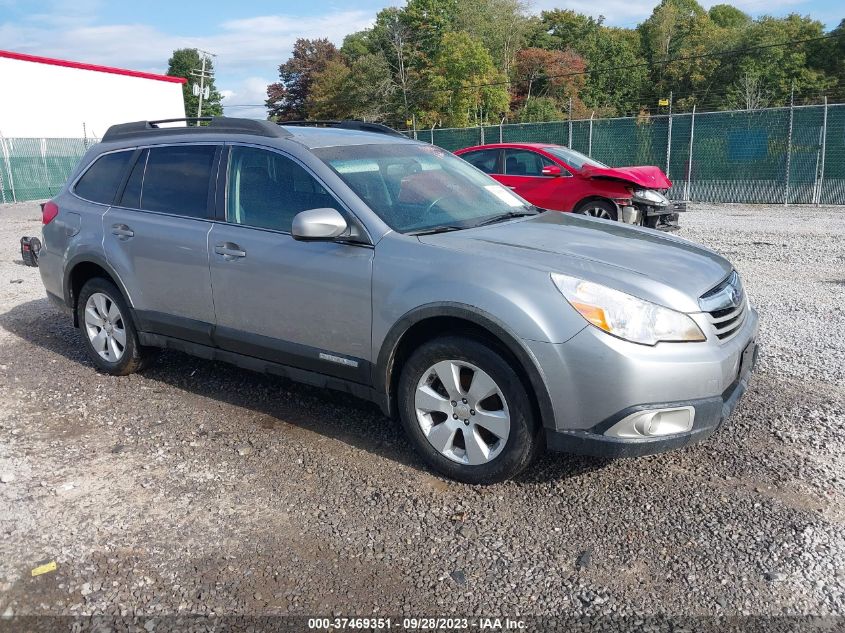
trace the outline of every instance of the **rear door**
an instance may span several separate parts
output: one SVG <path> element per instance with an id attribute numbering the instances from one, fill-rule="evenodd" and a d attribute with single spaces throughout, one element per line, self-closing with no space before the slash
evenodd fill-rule
<path id="1" fill-rule="evenodd" d="M 280 152 L 260 147 L 233 145 L 229 149 L 228 166 L 220 166 L 228 175 L 224 215 L 209 234 L 211 275 L 216 313 L 215 341 L 224 349 L 362 383 L 368 382 L 371 351 L 371 281 L 373 250 L 370 246 L 337 242 L 307 242 L 294 240 L 290 234 L 293 217 L 303 210 L 328 207 L 349 213 L 302 163 Z"/>
<path id="2" fill-rule="evenodd" d="M 506 148 L 504 152 L 504 174 L 497 179 L 534 205 L 543 208 L 564 211 L 569 211 L 567 189 L 571 185 L 572 177 L 566 169 L 562 167 L 560 176 L 547 176 L 542 173 L 543 167 L 555 165 L 554 161 L 532 150 Z"/>
<path id="3" fill-rule="evenodd" d="M 211 227 L 212 205 L 216 172 L 221 146 L 213 144 L 183 144 L 151 147 L 137 151 L 134 165 L 127 177 L 117 202 L 103 217 L 104 245 L 107 258 L 130 293 L 137 317 L 139 329 L 209 345 L 214 318 L 208 259 L 207 237 Z"/>

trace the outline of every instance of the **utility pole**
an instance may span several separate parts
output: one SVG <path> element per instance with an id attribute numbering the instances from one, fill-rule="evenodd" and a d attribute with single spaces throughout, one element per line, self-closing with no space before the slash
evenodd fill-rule
<path id="1" fill-rule="evenodd" d="M 209 81 L 213 80 L 214 74 L 206 71 L 206 65 L 209 58 L 217 55 L 200 49 L 195 49 L 200 56 L 202 64 L 200 69 L 191 70 L 191 74 L 200 79 L 199 90 L 194 93 L 198 95 L 197 119 L 202 116 L 202 110 L 203 98 L 207 99 L 211 91 L 207 88 L 205 83 L 208 78 Z"/>

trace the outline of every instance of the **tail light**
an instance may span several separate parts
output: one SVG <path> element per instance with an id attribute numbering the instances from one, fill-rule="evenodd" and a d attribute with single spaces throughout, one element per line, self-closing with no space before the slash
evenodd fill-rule
<path id="1" fill-rule="evenodd" d="M 53 201 L 49 201 L 43 205 L 42 210 L 42 224 L 45 225 L 49 224 L 58 215 L 59 209 L 57 205 Z"/>

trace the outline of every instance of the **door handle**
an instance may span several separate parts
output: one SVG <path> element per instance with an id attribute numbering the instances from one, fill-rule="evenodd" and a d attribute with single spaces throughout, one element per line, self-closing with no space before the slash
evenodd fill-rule
<path id="1" fill-rule="evenodd" d="M 215 245 L 214 252 L 220 255 L 226 260 L 231 261 L 238 258 L 242 258 L 246 256 L 246 252 L 240 248 L 237 244 L 229 242 Z"/>
<path id="2" fill-rule="evenodd" d="M 515 186 L 507 186 L 509 189 L 514 190 L 518 187 Z"/>
<path id="3" fill-rule="evenodd" d="M 114 224 L 112 227 L 112 234 L 116 235 L 121 239 L 128 239 L 134 236 L 134 231 L 130 229 L 127 225 L 123 224 Z"/>

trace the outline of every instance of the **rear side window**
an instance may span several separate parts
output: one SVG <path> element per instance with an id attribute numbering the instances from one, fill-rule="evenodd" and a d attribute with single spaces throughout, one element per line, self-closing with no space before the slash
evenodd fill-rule
<path id="1" fill-rule="evenodd" d="M 146 149 L 142 151 L 133 167 L 120 201 L 120 206 L 132 209 L 136 209 L 140 208 L 141 192 L 149 150 Z"/>
<path id="2" fill-rule="evenodd" d="M 197 218 L 206 218 L 208 214 L 208 200 L 212 169 L 216 147 L 211 145 L 196 145 L 194 146 L 171 146 L 150 148 L 146 163 L 139 205 L 141 209 Z M 133 171 L 132 177 L 140 178 Z"/>
<path id="3" fill-rule="evenodd" d="M 497 149 L 481 150 L 464 154 L 460 157 L 485 173 L 492 174 L 499 173 L 498 166 L 498 159 L 500 151 Z"/>
<path id="4" fill-rule="evenodd" d="M 74 189 L 75 193 L 80 197 L 90 201 L 105 204 L 112 204 L 116 193 L 132 155 L 133 150 L 110 153 L 100 156 L 78 181 Z"/>

